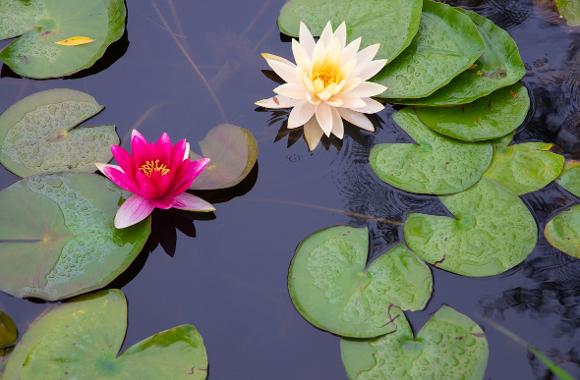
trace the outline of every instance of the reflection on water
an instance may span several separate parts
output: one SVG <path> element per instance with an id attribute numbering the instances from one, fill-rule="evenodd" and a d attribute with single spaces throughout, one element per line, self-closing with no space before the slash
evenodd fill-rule
<path id="1" fill-rule="evenodd" d="M 375 121 L 376 135 L 351 128 L 342 144 L 331 141 L 309 154 L 300 132 L 285 129 L 286 112 L 256 112 L 253 102 L 271 92 L 273 84 L 259 53 L 263 51 L 290 57 L 290 44 L 282 42 L 274 20 L 284 0 L 205 1 L 173 0 L 128 0 L 128 33 L 93 71 L 72 80 L 32 81 L 14 77 L 4 67 L 0 81 L 0 106 L 2 110 L 24 96 L 44 89 L 67 86 L 90 93 L 107 106 L 106 121 L 114 120 L 122 137 L 134 126 L 152 137 L 163 131 L 197 141 L 224 119 L 253 131 L 260 145 L 259 169 L 234 190 L 199 194 L 218 207 L 213 217 L 168 212 L 155 214 L 152 239 L 136 263 L 109 287 L 121 287 L 129 299 L 129 327 L 125 348 L 162 329 L 183 323 L 194 323 L 205 337 L 211 364 L 211 379 L 345 379 L 336 338 L 312 327 L 295 312 L 286 290 L 287 269 L 297 243 L 316 230 L 336 224 L 370 225 L 374 257 L 402 238 L 400 225 L 353 217 L 353 213 L 402 222 L 410 211 L 447 216 L 448 212 L 435 197 L 412 195 L 394 189 L 378 180 L 367 165 L 370 148 L 374 143 L 411 141 L 390 119 L 395 108 L 389 106 Z M 538 246 L 525 263 L 504 275 L 473 280 L 433 269 L 436 287 L 426 311 L 408 314 L 416 330 L 443 304 L 448 304 L 485 326 L 480 316 L 492 318 L 542 350 L 576 377 L 580 377 L 580 336 L 576 332 L 580 323 L 580 263 L 555 250 L 541 237 Z M 516 135 L 516 141 L 551 141 L 568 157 L 580 157 L 580 99 L 578 81 L 580 38 L 549 10 L 538 11 L 539 0 L 460 0 L 446 2 L 471 7 L 509 30 L 518 43 L 529 72 L 524 81 L 532 93 L 534 113 Z M 545 368 L 514 343 L 492 329 L 486 328 L 491 350 L 486 380 L 548 378 Z M 540 229 L 557 212 L 579 201 L 553 184 L 543 191 L 523 197 L 538 221 Z M 15 318 L 21 331 L 48 306 L 0 295 L 0 305 Z M 18 179 L 0 168 L 0 188 L 4 188 Z M 292 203 L 256 202 L 260 199 L 276 199 L 321 206 L 307 209 Z M 210 86 L 226 115 L 222 114 L 206 88 Z M 328 212 L 328 208 L 346 210 L 351 216 Z M 89 124 L 96 125 L 105 120 L 99 115 Z M 172 35 L 158 14 L 164 17 Z"/>

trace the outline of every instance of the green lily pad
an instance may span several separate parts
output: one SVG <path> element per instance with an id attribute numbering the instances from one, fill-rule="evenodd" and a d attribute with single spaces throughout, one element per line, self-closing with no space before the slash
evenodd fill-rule
<path id="1" fill-rule="evenodd" d="M 18 331 L 16 326 L 8 314 L 0 310 L 0 351 L 6 348 L 14 345 L 18 337 Z"/>
<path id="2" fill-rule="evenodd" d="M 461 275 L 475 277 L 498 275 L 523 262 L 536 246 L 538 232 L 536 222 L 527 207 L 515 193 L 492 181 L 483 178 L 477 185 L 464 192 L 439 198 L 454 217 L 417 214 L 410 214 L 404 226 L 404 233 L 407 244 L 419 257 L 437 267 Z"/>
<path id="3" fill-rule="evenodd" d="M 0 116 L 0 163 L 12 172 L 22 177 L 38 174 L 68 171 L 83 172 L 95 172 L 95 162 L 108 162 L 112 158 L 111 145 L 120 143 L 114 125 L 93 127 L 75 128 L 79 124 L 100 112 L 103 108 L 92 96 L 78 91 L 66 89 L 54 89 L 36 93 L 25 98 L 14 104 Z"/>
<path id="4" fill-rule="evenodd" d="M 558 184 L 571 193 L 580 199 L 580 161 L 571 160 L 566 163 L 564 171 L 562 175 L 558 181 Z"/>
<path id="5" fill-rule="evenodd" d="M 401 99 L 414 98 L 425 98 L 449 83 L 457 76 L 470 67 L 483 53 L 485 49 L 484 42 L 475 25 L 468 16 L 448 5 L 428 0 L 424 0 L 423 12 L 419 31 L 410 45 L 400 56 L 374 77 L 373 81 L 389 87 L 380 97 Z"/>
<path id="6" fill-rule="evenodd" d="M 523 85 L 518 85 L 501 89 L 472 103 L 461 106 L 442 108 L 431 108 L 422 107 L 416 108 L 417 115 L 428 127 L 441 134 L 461 141 L 474 142 L 497 139 L 507 135 L 516 130 L 523 123 L 530 108 L 530 99 L 527 90 Z"/>
<path id="7" fill-rule="evenodd" d="M 489 354 L 489 347 L 483 330 L 468 317 L 447 306 L 443 306 L 436 312 L 415 337 L 407 319 L 402 315 L 397 321 L 397 330 L 374 340 L 341 340 L 341 348 L 342 360 L 350 380 L 416 379 L 482 380 L 484 376 Z"/>
<path id="8" fill-rule="evenodd" d="M 577 0 L 555 0 L 556 6 L 558 11 L 560 15 L 564 17 L 569 25 L 575 27 L 580 25 L 580 2 Z"/>
<path id="9" fill-rule="evenodd" d="M 349 41 L 362 36 L 362 47 L 378 43 L 382 44 L 376 57 L 392 60 L 408 47 L 419 28 L 423 2 L 422 0 L 290 0 L 283 6 L 278 19 L 278 25 L 281 33 L 298 38 L 300 21 L 304 22 L 315 36 L 319 36 L 330 20 L 335 28 L 342 22 L 346 23 Z"/>
<path id="10" fill-rule="evenodd" d="M 208 361 L 203 339 L 193 325 L 183 325 L 156 334 L 134 345 L 119 355 L 118 353 L 123 343 L 127 327 L 127 302 L 121 290 L 107 290 L 74 299 L 51 310 L 37 319 L 24 335 L 9 358 L 4 375 L 4 380 L 21 379 L 170 379 L 183 379 L 202 380 L 207 378 Z"/>
<path id="11" fill-rule="evenodd" d="M 103 56 L 108 46 L 122 37 L 125 29 L 126 8 L 123 0 L 95 0 L 87 1 L 65 0 L 3 0 L 0 4 L 0 39 L 19 37 L 0 52 L 0 59 L 20 76 L 41 79 L 67 76 L 90 67 Z M 77 36 L 90 37 L 94 42 L 77 46 L 62 46 L 55 42 Z"/>
<path id="12" fill-rule="evenodd" d="M 546 238 L 552 246 L 567 254 L 576 258 L 580 258 L 580 205 L 576 205 L 553 218 L 546 226 L 544 232 Z"/>
<path id="13" fill-rule="evenodd" d="M 381 180 L 391 185 L 409 192 L 425 194 L 450 194 L 463 191 L 477 183 L 490 165 L 493 154 L 493 148 L 491 144 L 469 144 L 450 139 L 432 131 L 421 122 L 412 108 L 406 108 L 394 114 L 393 119 L 415 142 L 415 144 L 405 144 L 395 143 L 375 145 L 372 149 L 369 158 L 372 169 Z"/>
<path id="14" fill-rule="evenodd" d="M 516 194 L 521 195 L 540 190 L 558 178 L 562 172 L 564 167 L 564 157 L 549 150 L 554 146 L 548 143 L 538 143 L 533 142 L 508 146 L 504 148 L 495 147 L 494 158 L 490 167 L 483 177 L 496 181 Z"/>
<path id="15" fill-rule="evenodd" d="M 432 278 L 429 268 L 402 245 L 397 245 L 367 266 L 368 250 L 368 229 L 339 226 L 322 230 L 306 238 L 298 247 L 289 270 L 288 285 L 290 296 L 296 308 L 305 319 L 318 328 L 343 336 L 362 338 L 374 337 L 393 331 L 392 319 L 400 314 L 400 308 L 406 310 L 419 310 L 424 308 L 431 295 L 432 287 Z"/>
<path id="16" fill-rule="evenodd" d="M 209 166 L 206 169 L 192 184 L 191 189 L 198 190 L 209 190 L 230 188 L 242 182 L 249 174 L 256 164 L 258 156 L 258 145 L 254 136 L 249 130 L 230 124 L 222 124 L 212 129 L 200 143 L 202 155 L 211 159 Z M 192 152 L 190 156 L 193 160 L 201 158 L 201 156 Z"/>
<path id="17" fill-rule="evenodd" d="M 150 233 L 150 219 L 128 229 L 119 230 L 114 228 L 113 222 L 116 211 L 124 196 L 118 188 L 103 177 L 91 174 L 52 174 L 29 177 L 0 192 L 0 207 L 3 211 L 0 215 L 0 290 L 17 297 L 34 297 L 49 300 L 61 299 L 98 289 L 108 284 L 126 269 L 140 253 Z"/>
<path id="18" fill-rule="evenodd" d="M 473 67 L 465 71 L 454 79 L 451 83 L 437 91 L 431 96 L 421 99 L 403 100 L 399 103 L 414 105 L 429 106 L 450 106 L 470 103 L 478 99 L 488 95 L 497 90 L 515 84 L 525 75 L 526 70 L 516 43 L 507 32 L 488 19 L 474 12 L 457 8 L 468 16 L 476 25 L 485 43 L 485 50 L 482 56 L 478 59 Z"/>

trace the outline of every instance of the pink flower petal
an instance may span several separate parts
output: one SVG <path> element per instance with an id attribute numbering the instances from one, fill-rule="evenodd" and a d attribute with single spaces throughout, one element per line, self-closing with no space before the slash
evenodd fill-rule
<path id="1" fill-rule="evenodd" d="M 112 153 L 115 159 L 119 164 L 125 173 L 131 175 L 131 172 L 135 170 L 134 162 L 132 156 L 124 149 L 114 144 L 111 148 Z"/>
<path id="2" fill-rule="evenodd" d="M 97 163 L 96 165 L 99 171 L 103 174 L 110 180 L 118 186 L 126 191 L 133 192 L 137 189 L 131 178 L 127 176 L 121 167 L 115 165 L 103 164 Z"/>
<path id="3" fill-rule="evenodd" d="M 140 165 L 149 159 L 149 153 L 150 151 L 148 142 L 142 134 L 136 130 L 133 130 L 132 133 L 131 142 L 133 159 L 136 165 Z"/>
<path id="4" fill-rule="evenodd" d="M 173 207 L 174 199 L 175 198 L 170 198 L 164 197 L 166 198 L 160 198 L 149 201 L 154 205 L 155 208 L 164 209 L 169 209 Z"/>
<path id="5" fill-rule="evenodd" d="M 171 158 L 172 149 L 172 145 L 171 140 L 168 134 L 164 132 L 153 146 L 156 159 L 158 159 L 163 163 L 167 165 L 170 164 Z"/>
<path id="6" fill-rule="evenodd" d="M 178 209 L 190 211 L 201 212 L 211 212 L 215 211 L 215 207 L 211 204 L 204 200 L 198 197 L 188 193 L 183 193 L 175 198 L 174 198 L 172 207 Z"/>
<path id="7" fill-rule="evenodd" d="M 205 158 L 195 161 L 187 160 L 182 163 L 177 173 L 176 173 L 174 182 L 171 191 L 166 195 L 170 197 L 175 197 L 181 194 L 186 191 L 190 187 L 193 182 L 205 169 L 210 162 L 210 158 Z"/>
<path id="8" fill-rule="evenodd" d="M 155 207 L 153 205 L 149 200 L 136 195 L 132 195 L 121 205 L 116 214 L 114 223 L 116 228 L 121 229 L 137 224 L 147 218 L 153 211 Z"/>
<path id="9" fill-rule="evenodd" d="M 189 153 L 188 144 L 186 140 L 182 139 L 173 146 L 171 156 L 171 169 L 178 166 L 181 162 L 188 158 L 189 158 Z"/>

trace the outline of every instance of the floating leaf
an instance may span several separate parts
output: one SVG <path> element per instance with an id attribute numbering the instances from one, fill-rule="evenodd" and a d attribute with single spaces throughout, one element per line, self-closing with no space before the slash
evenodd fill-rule
<path id="1" fill-rule="evenodd" d="M 427 128 L 418 118 L 412 108 L 406 108 L 394 114 L 393 119 L 415 142 L 415 144 L 380 144 L 373 147 L 370 154 L 370 163 L 373 170 L 381 180 L 391 185 L 409 192 L 425 194 L 449 194 L 463 191 L 477 183 L 490 164 L 493 153 L 493 147 L 489 144 L 466 144 L 440 135 Z"/>
<path id="2" fill-rule="evenodd" d="M 296 308 L 305 319 L 317 327 L 342 336 L 362 338 L 378 336 L 393 331 L 392 319 L 397 317 L 400 313 L 399 307 L 406 310 L 420 310 L 425 306 L 430 297 L 432 289 L 432 278 L 429 268 L 420 260 L 401 245 L 396 246 L 367 266 L 368 250 L 368 230 L 364 228 L 355 228 L 339 226 L 320 231 L 310 236 L 300 244 L 292 261 L 288 278 L 289 293 Z"/>
<path id="3" fill-rule="evenodd" d="M 566 163 L 564 171 L 562 175 L 558 181 L 559 185 L 580 199 L 580 161 L 571 160 Z"/>
<path id="4" fill-rule="evenodd" d="M 569 25 L 575 27 L 580 25 L 580 2 L 577 0 L 555 0 L 556 6 L 558 11 L 560 15 L 564 17 Z"/>
<path id="5" fill-rule="evenodd" d="M 127 327 L 127 302 L 121 290 L 108 290 L 80 297 L 56 307 L 37 319 L 30 327 L 14 350 L 7 363 L 3 380 L 24 379 L 178 379 L 204 380 L 207 376 L 208 361 L 203 339 L 193 325 L 183 325 L 156 334 L 140 342 L 118 355 L 124 339 Z"/>
<path id="6" fill-rule="evenodd" d="M 426 106 L 449 106 L 470 103 L 499 89 L 515 84 L 525 75 L 526 70 L 516 43 L 507 32 L 488 19 L 474 12 L 458 8 L 456 9 L 468 15 L 476 25 L 485 42 L 485 51 L 472 67 L 458 76 L 450 83 L 427 98 L 403 100 L 399 103 Z"/>
<path id="7" fill-rule="evenodd" d="M 81 36 L 74 36 L 69 38 L 68 38 L 55 42 L 56 44 L 64 46 L 78 46 L 87 44 L 91 43 L 95 41 L 93 38 Z"/>
<path id="8" fill-rule="evenodd" d="M 527 89 L 523 86 L 519 85 L 499 90 L 470 104 L 460 106 L 444 108 L 432 108 L 420 107 L 416 109 L 417 114 L 423 123 L 435 131 L 443 135 L 459 140 L 470 142 L 485 141 L 499 138 L 509 134 L 523 124 L 530 107 L 530 100 Z"/>
<path id="9" fill-rule="evenodd" d="M 18 297 L 34 297 L 50 300 L 62 299 L 100 288 L 108 284 L 127 268 L 139 254 L 150 234 L 150 219 L 131 228 L 120 230 L 114 229 L 113 222 L 118 206 L 123 200 L 123 195 L 117 187 L 103 177 L 91 174 L 54 174 L 29 177 L 0 192 L 0 207 L 3 211 L 0 215 L 0 290 Z"/>
<path id="10" fill-rule="evenodd" d="M 320 35 L 325 26 L 330 20 L 335 28 L 344 21 L 347 25 L 349 41 L 362 36 L 362 47 L 378 43 L 382 44 L 377 57 L 392 60 L 408 47 L 419 28 L 422 6 L 422 0 L 290 0 L 283 6 L 278 19 L 278 25 L 282 33 L 294 37 L 298 37 L 300 20 L 307 25 L 314 35 Z"/>
<path id="11" fill-rule="evenodd" d="M 580 258 L 580 205 L 576 205 L 553 218 L 546 226 L 544 232 L 546 238 L 552 246 L 567 254 L 576 258 Z"/>
<path id="12" fill-rule="evenodd" d="M 522 262 L 533 250 L 537 241 L 537 225 L 530 211 L 517 195 L 493 181 L 482 179 L 477 185 L 464 192 L 440 198 L 453 217 L 418 214 L 410 214 L 404 226 L 405 239 L 409 247 L 422 259 L 442 269 L 465 276 L 477 277 L 497 275 L 510 269 Z"/>
<path id="13" fill-rule="evenodd" d="M 538 143 L 533 142 L 508 146 L 504 148 L 495 147 L 494 158 L 490 167 L 483 177 L 496 181 L 516 194 L 521 195 L 540 190 L 558 178 L 562 172 L 564 165 L 564 157 L 549 150 L 554 146 L 548 143 Z"/>
<path id="14" fill-rule="evenodd" d="M 0 310 L 0 351 L 6 348 L 14 345 L 18 337 L 18 332 L 16 326 L 12 320 L 9 315 Z M 0 356 L 2 355 L 1 351 Z"/>
<path id="15" fill-rule="evenodd" d="M 483 379 L 489 355 L 489 347 L 483 330 L 468 317 L 447 306 L 442 306 L 423 327 L 415 339 L 412 328 L 403 314 L 396 321 L 397 328 L 394 332 L 372 340 L 341 340 L 341 348 L 342 360 L 350 380 L 413 379 L 450 379 L 479 380 Z"/>
<path id="16" fill-rule="evenodd" d="M 200 190 L 209 190 L 229 188 L 238 184 L 246 178 L 256 164 L 258 156 L 258 147 L 256 139 L 250 131 L 244 128 L 229 124 L 222 124 L 212 129 L 200 143 L 202 155 L 211 159 L 210 165 L 206 169 L 193 183 L 191 189 Z M 193 152 L 190 157 L 195 160 L 201 157 Z"/>
<path id="17" fill-rule="evenodd" d="M 66 76 L 90 67 L 103 56 L 109 45 L 121 38 L 124 32 L 126 13 L 124 0 L 94 0 L 88 1 L 66 0 L 37 0 L 33 1 L 13 0 L 1 0 L 0 5 L 0 39 L 19 37 L 0 52 L 0 59 L 16 73 L 26 77 L 42 79 Z M 68 46 L 61 46 L 55 42 L 77 36 L 91 36 L 96 42 L 88 44 L 72 49 Z"/>
<path id="18" fill-rule="evenodd" d="M 92 96 L 78 91 L 66 89 L 54 89 L 36 93 L 25 98 L 14 104 L 0 116 L 0 162 L 13 173 L 23 177 L 30 176 L 35 174 L 67 171 L 92 172 L 96 171 L 95 162 L 109 162 L 112 157 L 110 146 L 120 142 L 114 126 L 74 128 L 79 124 L 100 112 L 103 108 Z"/>
<path id="19" fill-rule="evenodd" d="M 396 60 L 391 63 L 372 80 L 389 88 L 380 96 L 384 98 L 423 98 L 430 95 L 440 88 L 448 84 L 454 78 L 470 67 L 484 53 L 484 42 L 475 25 L 468 16 L 448 5 L 428 0 L 424 0 L 423 12 L 419 31 L 411 44 Z"/>

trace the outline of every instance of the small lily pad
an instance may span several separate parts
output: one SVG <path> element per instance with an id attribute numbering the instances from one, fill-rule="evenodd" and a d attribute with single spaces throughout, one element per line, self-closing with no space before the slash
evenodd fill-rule
<path id="1" fill-rule="evenodd" d="M 569 26 L 575 27 L 580 26 L 580 2 L 577 0 L 555 0 L 556 7 L 561 16 L 565 18 Z"/>
<path id="2" fill-rule="evenodd" d="M 546 226 L 544 232 L 546 238 L 552 246 L 573 257 L 580 259 L 580 205 L 576 205 L 553 218 Z"/>
<path id="3" fill-rule="evenodd" d="M 478 182 L 491 163 L 493 152 L 492 144 L 470 144 L 457 141 L 435 133 L 421 122 L 412 108 L 406 108 L 394 114 L 393 119 L 415 142 L 415 144 L 378 144 L 373 147 L 370 154 L 370 163 L 373 170 L 381 180 L 391 185 L 409 192 L 425 194 L 450 194 L 464 191 Z"/>
<path id="4" fill-rule="evenodd" d="M 363 338 L 374 337 L 393 331 L 392 319 L 401 313 L 399 308 L 406 310 L 420 310 L 425 306 L 431 295 L 432 287 L 432 278 L 429 268 L 402 245 L 397 245 L 367 266 L 368 250 L 368 229 L 339 226 L 320 231 L 308 237 L 298 246 L 289 271 L 288 281 L 289 293 L 296 308 L 305 319 L 317 327 L 341 336 Z"/>
<path id="5" fill-rule="evenodd" d="M 405 239 L 409 247 L 421 258 L 437 267 L 461 275 L 475 277 L 498 275 L 523 262 L 536 246 L 538 232 L 536 222 L 527 207 L 515 193 L 492 181 L 483 178 L 477 185 L 464 192 L 439 198 L 454 217 L 417 214 L 410 214 L 404 226 Z"/>
<path id="6" fill-rule="evenodd" d="M 200 143 L 202 155 L 211 159 L 209 166 L 206 169 L 193 183 L 191 189 L 196 190 L 209 190 L 229 188 L 238 184 L 244 180 L 255 166 L 258 156 L 258 145 L 254 136 L 249 130 L 230 124 L 222 124 L 212 129 Z M 201 158 L 201 156 L 191 152 L 191 158 L 196 159 Z"/>
<path id="7" fill-rule="evenodd" d="M 508 146 L 505 148 L 496 147 L 494 154 L 494 158 L 490 167 L 483 177 L 496 181 L 516 194 L 521 195 L 540 190 L 558 178 L 562 172 L 564 167 L 564 157 L 549 150 L 554 146 L 548 143 L 538 143 L 533 142 Z"/>
<path id="8" fill-rule="evenodd" d="M 506 31 L 496 25 L 490 20 L 474 12 L 458 8 L 458 10 L 470 17 L 477 27 L 485 43 L 485 51 L 472 67 L 455 78 L 451 83 L 437 91 L 431 96 L 421 99 L 404 100 L 399 103 L 426 106 L 450 106 L 470 103 L 478 99 L 488 95 L 497 90 L 515 84 L 525 75 L 526 70 L 516 43 Z"/>
<path id="9" fill-rule="evenodd" d="M 6 348 L 10 347 L 14 345 L 18 337 L 18 331 L 16 326 L 8 314 L 0 310 L 0 351 Z"/>
<path id="10" fill-rule="evenodd" d="M 482 380 L 484 376 L 489 354 L 489 347 L 483 330 L 468 317 L 447 306 L 442 306 L 414 337 L 412 328 L 403 314 L 396 322 L 397 328 L 394 332 L 372 340 L 341 340 L 341 348 L 342 360 L 350 380 L 417 379 Z"/>
<path id="11" fill-rule="evenodd" d="M 300 21 L 304 22 L 315 36 L 319 36 L 330 20 L 335 28 L 343 22 L 346 23 L 349 41 L 362 36 L 362 45 L 367 46 L 377 43 L 381 44 L 377 58 L 392 60 L 408 47 L 419 28 L 423 2 L 422 0 L 290 0 L 283 6 L 278 19 L 278 25 L 282 33 L 294 37 L 298 37 Z"/>
<path id="12" fill-rule="evenodd" d="M 103 108 L 92 96 L 78 91 L 66 89 L 54 89 L 36 93 L 25 98 L 14 104 L 0 116 L 0 162 L 12 172 L 22 177 L 38 174 L 68 171 L 83 172 L 95 172 L 95 162 L 109 162 L 112 157 L 110 146 L 120 142 L 114 126 L 106 126 L 75 128 L 79 124 L 100 112 Z"/>
<path id="13" fill-rule="evenodd" d="M 530 100 L 527 89 L 520 84 L 499 90 L 470 104 L 460 106 L 444 108 L 434 108 L 420 107 L 416 109 L 417 115 L 428 127 L 441 134 L 461 141 L 474 142 L 496 139 L 508 135 L 522 125 L 530 108 Z"/>
<path id="14" fill-rule="evenodd" d="M 0 52 L 0 59 L 18 74 L 27 77 L 41 79 L 67 76 L 90 67 L 103 56 L 108 46 L 122 37 L 125 29 L 126 8 L 123 0 L 95 0 L 87 1 L 65 0 L 1 0 L 0 5 L 0 39 L 17 38 Z M 87 36 L 94 40 L 92 43 L 76 46 L 67 46 L 56 43 L 74 36 Z"/>
<path id="15" fill-rule="evenodd" d="M 101 288 L 108 284 L 126 269 L 140 253 L 150 233 L 150 219 L 131 228 L 120 230 L 114 228 L 113 222 L 118 206 L 125 196 L 118 188 L 103 177 L 91 174 L 52 174 L 35 176 L 22 180 L 0 192 L 0 207 L 3 211 L 0 215 L 0 290 L 17 297 L 34 297 L 49 300 L 56 300 L 66 298 Z"/>
<path id="16" fill-rule="evenodd" d="M 202 380 L 207 378 L 208 361 L 203 339 L 193 325 L 183 325 L 156 334 L 134 345 L 119 355 L 127 327 L 127 302 L 121 290 L 107 290 L 80 297 L 56 307 L 33 322 L 16 347 L 8 360 L 3 380 L 22 379 L 173 379 L 183 379 Z"/>
<path id="17" fill-rule="evenodd" d="M 380 97 L 404 99 L 411 98 L 425 98 L 449 83 L 457 76 L 470 67 L 483 53 L 485 49 L 484 42 L 476 26 L 469 17 L 448 5 L 428 0 L 424 0 L 423 11 L 419 31 L 409 47 L 396 59 L 374 77 L 373 81 L 389 87 Z"/>
<path id="18" fill-rule="evenodd" d="M 580 199 L 580 161 L 571 160 L 566 163 L 564 171 L 562 175 L 558 181 L 558 184 L 571 193 Z"/>

